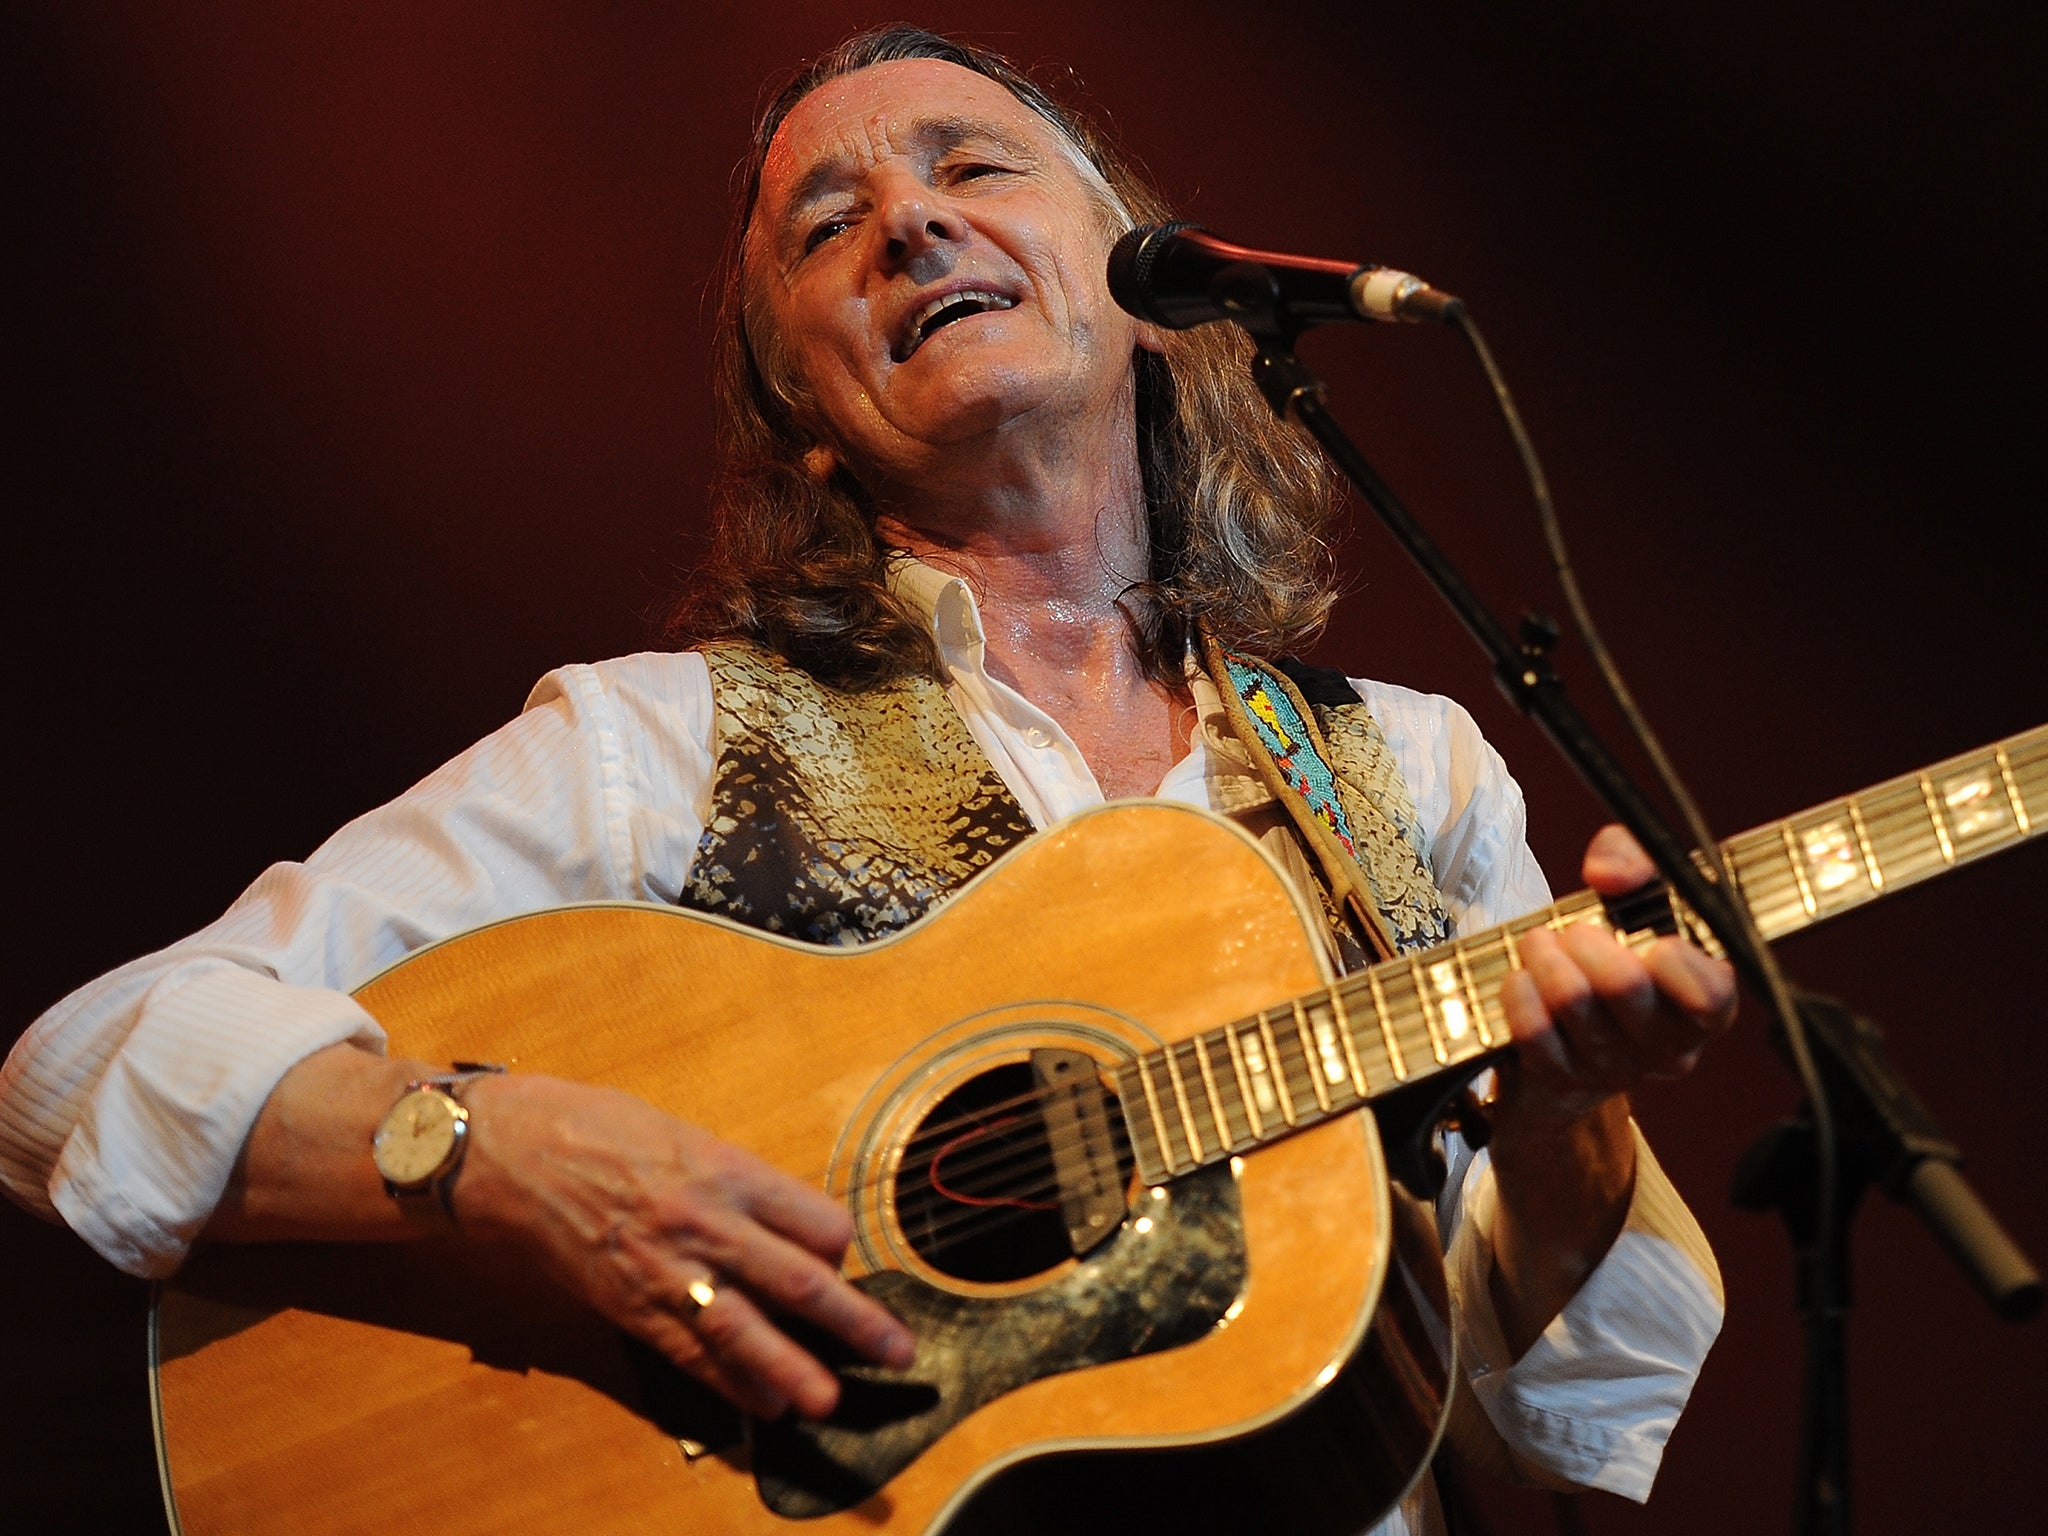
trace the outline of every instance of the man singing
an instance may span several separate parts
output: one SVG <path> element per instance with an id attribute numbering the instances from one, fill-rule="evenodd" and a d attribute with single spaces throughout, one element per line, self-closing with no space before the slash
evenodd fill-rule
<path id="1" fill-rule="evenodd" d="M 197 1241 L 393 1236 L 420 1227 L 415 1194 L 429 1186 L 469 1241 L 513 1252 L 753 1416 L 828 1415 L 841 1382 L 793 1330 L 892 1368 L 910 1364 L 917 1339 L 840 1273 L 850 1215 L 819 1189 L 625 1093 L 520 1070 L 413 1088 L 450 1064 L 388 1057 L 382 1030 L 347 991 L 417 946 L 508 915 L 575 901 L 674 903 L 815 943 L 859 943 L 903 928 L 1030 834 L 1109 798 L 1161 796 L 1233 815 L 1264 841 L 1328 918 L 1334 956 L 1369 959 L 1375 927 L 1401 947 L 1484 929 L 1546 902 L 1516 785 L 1457 705 L 1379 682 L 1330 683 L 1277 663 L 1315 635 L 1333 599 L 1323 538 L 1334 495 L 1322 461 L 1255 393 L 1229 328 L 1165 334 L 1110 302 L 1104 260 L 1118 234 L 1167 210 L 1091 128 L 998 57 L 903 27 L 857 37 L 806 69 L 759 124 L 731 259 L 717 366 L 722 446 L 715 552 L 678 624 L 686 646 L 550 673 L 522 715 L 391 803 L 346 826 L 304 863 L 275 865 L 213 926 L 71 995 L 24 1036 L 0 1081 L 0 1174 L 17 1202 L 69 1225 L 130 1274 L 171 1275 Z M 1453 1137 L 1443 1202 L 1460 1361 L 1491 1426 L 1523 1476 L 1643 1497 L 1720 1318 L 1719 1281 L 1703 1240 L 1632 1127 L 1626 1092 L 1685 1072 L 1734 1010 L 1729 968 L 1672 939 L 1636 955 L 1590 924 L 1528 935 L 1498 1001 L 1515 1037 L 1480 1154 Z M 1251 658 L 1275 691 L 1302 685 L 1348 805 L 1392 830 L 1361 864 L 1380 911 L 1350 912 L 1269 792 L 1240 728 L 1226 654 Z M 401 1169 L 371 1139 L 407 1091 L 454 1097 L 470 1117 L 459 1165 Z M 1630 839 L 1610 828 L 1587 851 L 1585 880 L 1618 895 L 1653 873 Z M 1438 1518 L 1426 1483 L 1387 1516 L 1386 1530 L 1428 1529 Z"/>

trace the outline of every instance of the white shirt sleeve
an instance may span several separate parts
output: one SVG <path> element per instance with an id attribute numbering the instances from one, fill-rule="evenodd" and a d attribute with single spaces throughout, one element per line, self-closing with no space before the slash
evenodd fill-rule
<path id="1" fill-rule="evenodd" d="M 115 1266 L 144 1277 L 173 1272 L 217 1203 L 251 1125 L 278 1079 L 307 1054 L 341 1041 L 381 1052 L 384 1032 L 346 993 L 416 948 L 497 918 L 578 900 L 674 900 L 697 844 L 712 769 L 710 680 L 701 656 L 655 653 L 553 672 L 536 687 L 523 714 L 391 802 L 347 825 L 304 862 L 273 865 L 210 927 L 119 969 L 59 1002 L 24 1035 L 0 1071 L 0 1183 L 21 1205 L 65 1220 Z"/>
<path id="2" fill-rule="evenodd" d="M 675 901 L 688 874 L 711 787 L 714 748 L 709 675 L 700 656 L 653 653 L 549 674 L 520 717 L 392 802 L 345 827 L 303 863 L 275 865 L 213 926 L 81 989 L 36 1022 L 0 1070 L 0 1182 L 19 1203 L 66 1220 L 115 1265 L 141 1276 L 174 1271 L 218 1200 L 250 1126 L 279 1077 L 303 1056 L 339 1040 L 381 1051 L 383 1032 L 345 993 L 417 947 L 497 918 L 576 900 Z M 1459 1343 L 1479 1397 L 1517 1455 L 1556 1476 L 1641 1497 L 1720 1318 L 1718 1274 L 1692 1220 L 1645 1154 L 1626 1232 L 1562 1315 L 1521 1361 L 1507 1362 L 1489 1300 L 1491 1166 L 1454 1145 L 1453 1175 L 1440 1208 L 1459 1308 Z M 1359 683 L 1407 778 L 1427 835 L 1426 857 L 1461 931 L 1478 931 L 1547 901 L 1549 892 L 1527 847 L 1522 794 L 1466 713 L 1450 701 L 1376 683 Z M 1018 762 L 1034 764 L 1053 749 L 1029 735 L 1035 720 L 1004 721 Z"/>
<path id="3" fill-rule="evenodd" d="M 1706 1239 L 1638 1132 L 1636 1182 L 1623 1233 L 1562 1312 L 1519 1360 L 1510 1359 L 1490 1296 L 1495 1187 L 1489 1155 L 1471 1152 L 1455 1135 L 1446 1138 L 1449 1177 L 1439 1202 L 1460 1357 L 1476 1397 L 1513 1454 L 1544 1478 L 1646 1499 L 1672 1429 L 1722 1322 L 1724 1305 L 1720 1274 Z M 1527 842 L 1523 794 L 1464 709 L 1449 700 L 1375 682 L 1353 680 L 1396 752 L 1426 834 L 1426 856 L 1458 933 L 1477 933 L 1549 902 L 1551 894 Z"/>
<path id="4" fill-rule="evenodd" d="M 1490 1296 L 1495 1181 L 1486 1151 L 1476 1154 L 1459 1182 L 1464 1218 L 1446 1259 L 1461 1362 L 1478 1401 L 1517 1459 L 1552 1480 L 1601 1489 L 1639 1501 L 1647 1500 L 1667 1442 L 1723 1320 L 1724 1300 L 1720 1275 L 1705 1236 L 1636 1130 L 1636 1178 L 1628 1219 L 1613 1246 L 1557 1318 L 1518 1361 L 1508 1351 Z"/>

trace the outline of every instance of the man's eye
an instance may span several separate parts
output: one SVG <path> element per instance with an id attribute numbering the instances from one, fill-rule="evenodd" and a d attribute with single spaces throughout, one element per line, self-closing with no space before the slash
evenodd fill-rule
<path id="1" fill-rule="evenodd" d="M 804 253 L 808 254 L 849 227 L 852 221 L 845 217 L 832 217 L 821 221 L 812 227 L 806 235 L 803 246 Z"/>
<path id="2" fill-rule="evenodd" d="M 1010 167 L 990 163 L 970 162 L 951 168 L 951 179 L 957 182 L 984 178 L 990 176 L 1010 174 Z"/>

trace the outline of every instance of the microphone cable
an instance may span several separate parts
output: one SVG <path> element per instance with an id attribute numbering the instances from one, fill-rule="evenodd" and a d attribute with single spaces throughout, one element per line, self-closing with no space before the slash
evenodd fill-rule
<path id="1" fill-rule="evenodd" d="M 1584 599 L 1542 465 L 1507 383 L 1468 308 L 1461 303 L 1447 309 L 1441 318 L 1463 334 L 1490 386 L 1530 488 L 1543 538 L 1569 613 L 1606 688 L 1723 892 L 1747 943 L 1809 1106 L 1814 1138 L 1816 1228 L 1811 1266 L 1812 1310 L 1808 1320 L 1808 1390 L 1802 1429 L 1801 1471 L 1803 1480 L 1820 1448 L 1821 1415 L 1833 1411 L 1815 1399 L 1822 1389 L 1818 1366 L 1833 1312 L 1838 1309 L 1840 1165 L 1835 1117 L 1801 1015 L 1774 953 L 1759 931 L 1745 898 L 1731 880 L 1719 843 L 1628 686 Z"/>

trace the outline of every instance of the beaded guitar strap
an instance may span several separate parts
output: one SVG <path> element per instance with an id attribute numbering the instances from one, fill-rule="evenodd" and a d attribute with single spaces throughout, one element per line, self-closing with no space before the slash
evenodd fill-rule
<path id="1" fill-rule="evenodd" d="M 1322 871 L 1335 904 L 1379 959 L 1447 939 L 1450 923 L 1421 857 L 1413 807 L 1393 757 L 1362 703 L 1354 705 L 1359 724 L 1347 727 L 1349 754 L 1333 753 L 1312 709 L 1292 680 L 1268 663 L 1222 646 L 1203 633 L 1203 657 L 1233 730 L 1262 780 L 1285 810 Z M 1339 768 L 1362 765 L 1376 782 L 1362 786 Z M 1353 705 L 1334 713 L 1352 714 Z"/>

